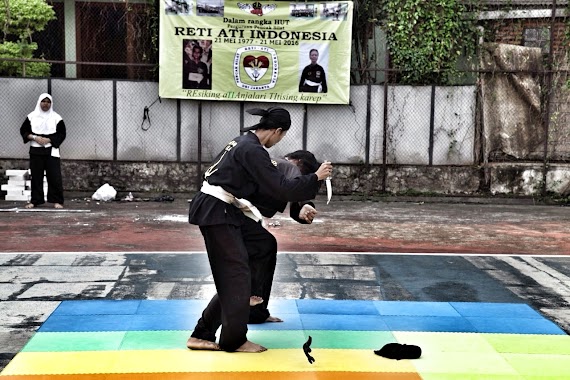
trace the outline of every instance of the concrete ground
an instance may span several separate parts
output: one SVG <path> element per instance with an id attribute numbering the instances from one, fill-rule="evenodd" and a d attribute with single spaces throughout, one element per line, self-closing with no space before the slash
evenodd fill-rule
<path id="1" fill-rule="evenodd" d="M 329 205 L 320 197 L 316 202 L 319 214 L 313 225 L 301 226 L 282 214 L 268 221 L 268 228 L 277 236 L 280 251 L 272 297 L 292 299 L 328 299 L 502 302 L 524 302 L 532 307 L 570 333 L 570 210 L 565 207 L 518 204 L 454 203 L 446 202 L 362 202 L 334 199 Z M 172 202 L 95 202 L 82 195 L 68 197 L 65 211 L 55 211 L 47 206 L 31 211 L 22 211 L 23 203 L 0 201 L 0 370 L 9 362 L 62 300 L 95 299 L 207 299 L 215 292 L 199 229 L 187 223 L 188 196 L 180 195 Z"/>

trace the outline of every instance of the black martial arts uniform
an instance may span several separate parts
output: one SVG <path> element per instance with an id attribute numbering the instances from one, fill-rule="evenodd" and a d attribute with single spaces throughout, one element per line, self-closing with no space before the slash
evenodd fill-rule
<path id="1" fill-rule="evenodd" d="M 268 308 L 268 303 L 270 298 L 277 257 L 277 244 L 271 244 L 270 242 L 275 240 L 274 236 L 259 224 L 255 230 L 257 233 L 254 240 L 252 237 L 244 238 L 248 251 L 253 256 L 250 256 L 250 268 L 252 280 L 252 295 L 263 297 L 263 302 L 250 308 L 249 323 L 257 324 L 264 323 L 270 315 Z M 252 202 L 259 210 L 263 216 L 270 218 L 274 216 L 277 212 L 283 212 L 287 206 L 287 202 L 275 199 L 269 194 L 264 194 L 257 200 L 253 198 Z M 303 174 L 295 164 L 283 159 L 276 159 L 278 170 L 288 178 L 294 178 Z M 305 204 L 315 207 L 314 203 L 307 201 L 301 202 L 290 202 L 289 209 L 290 217 L 299 223 L 304 224 L 309 223 L 299 217 L 301 209 Z M 271 247 L 270 251 L 263 254 L 258 253 L 260 249 L 267 249 Z M 268 242 L 265 244 L 259 244 L 262 239 Z M 259 230 L 260 227 L 263 231 Z"/>
<path id="2" fill-rule="evenodd" d="M 299 85 L 299 92 L 314 92 L 327 93 L 328 90 L 325 72 L 324 68 L 318 64 L 313 65 L 309 64 L 303 69 Z"/>
<path id="3" fill-rule="evenodd" d="M 249 317 L 251 285 L 250 261 L 255 262 L 266 260 L 276 248 L 276 239 L 257 222 L 247 216 L 235 206 L 200 191 L 191 202 L 189 212 L 189 222 L 199 226 L 204 239 L 217 292 L 203 312 L 192 334 L 194 338 L 215 341 L 215 333 L 217 326 L 222 325 L 219 346 L 226 351 L 234 351 L 246 342 L 247 324 Z M 319 185 L 317 175 L 313 173 L 291 179 L 287 179 L 278 169 L 254 133 L 248 133 L 232 140 L 215 160 L 204 176 L 209 185 L 218 186 L 237 198 L 243 198 L 263 206 L 270 203 L 264 199 L 264 195 L 271 194 L 272 198 L 284 202 L 312 199 L 316 196 Z"/>
<path id="4" fill-rule="evenodd" d="M 196 62 L 191 59 L 188 59 L 183 61 L 183 89 L 210 89 L 211 87 L 208 82 L 209 75 L 208 71 L 208 67 L 203 61 Z M 191 78 L 190 74 L 200 74 L 202 77 L 202 79 L 198 81 Z"/>

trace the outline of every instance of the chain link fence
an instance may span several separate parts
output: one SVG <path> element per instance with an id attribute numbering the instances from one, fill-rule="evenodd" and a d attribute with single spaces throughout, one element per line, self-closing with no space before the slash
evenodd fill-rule
<path id="1" fill-rule="evenodd" d="M 485 157 L 490 161 L 566 161 L 570 160 L 569 90 L 566 84 L 568 72 L 552 72 L 556 84 L 544 92 L 543 77 L 523 72 L 501 73 L 480 72 L 481 85 L 445 86 L 351 85 L 350 105 L 320 105 L 286 104 L 292 115 L 293 128 L 283 142 L 274 148 L 277 155 L 298 149 L 314 150 L 322 158 L 348 164 L 435 165 L 475 165 Z M 117 80 L 47 79 L 0 78 L 6 89 L 0 96 L 2 113 L 13 136 L 0 142 L 0 155 L 5 158 L 21 158 L 27 154 L 22 146 L 16 145 L 18 128 L 27 114 L 34 109 L 38 94 L 49 91 L 54 97 L 54 109 L 62 115 L 68 127 L 67 157 L 71 159 L 139 161 L 208 161 L 232 138 L 239 134 L 239 128 L 255 123 L 257 119 L 245 111 L 250 108 L 277 105 L 272 103 L 224 102 L 159 99 L 157 82 Z M 549 94 L 549 112 L 544 108 L 547 102 L 540 99 L 542 92 Z M 517 87 L 513 81 L 527 77 Z"/>

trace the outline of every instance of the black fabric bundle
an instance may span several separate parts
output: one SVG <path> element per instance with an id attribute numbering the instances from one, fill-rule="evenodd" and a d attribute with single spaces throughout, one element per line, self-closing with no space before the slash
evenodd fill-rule
<path id="1" fill-rule="evenodd" d="M 375 354 L 386 358 L 399 360 L 404 359 L 416 359 L 420 357 L 422 353 L 420 346 L 402 344 L 396 343 L 388 343 L 379 350 L 374 351 Z"/>

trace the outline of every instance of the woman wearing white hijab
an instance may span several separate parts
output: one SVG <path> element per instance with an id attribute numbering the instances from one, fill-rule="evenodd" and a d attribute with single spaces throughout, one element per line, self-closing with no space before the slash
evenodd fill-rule
<path id="1" fill-rule="evenodd" d="M 53 110 L 52 96 L 44 92 L 39 96 L 35 110 L 29 114 L 19 130 L 25 143 L 30 142 L 31 199 L 25 208 L 32 208 L 44 203 L 43 178 L 45 170 L 48 185 L 47 201 L 54 204 L 54 208 L 63 208 L 64 203 L 59 148 L 66 136 L 66 129 L 62 117 Z"/>

